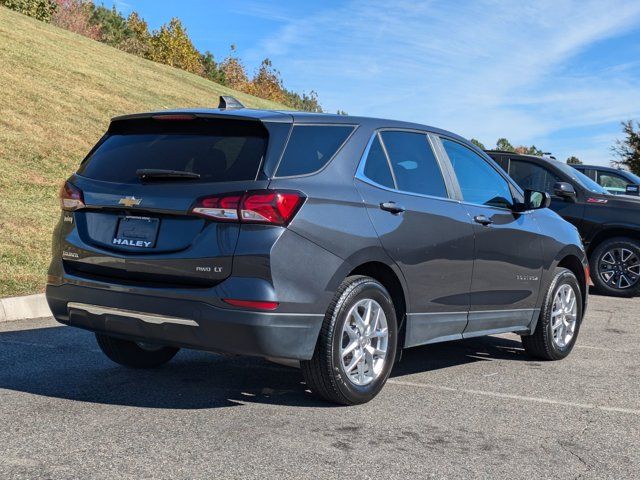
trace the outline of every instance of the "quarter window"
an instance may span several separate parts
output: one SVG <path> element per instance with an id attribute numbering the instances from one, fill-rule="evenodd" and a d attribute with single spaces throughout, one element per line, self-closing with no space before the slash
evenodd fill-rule
<path id="1" fill-rule="evenodd" d="M 293 128 L 284 153 L 277 171 L 277 176 L 281 177 L 303 175 L 313 173 L 323 168 L 334 155 L 353 131 L 354 127 L 339 125 L 298 125 Z"/>
<path id="2" fill-rule="evenodd" d="M 508 182 L 483 158 L 471 150 L 459 143 L 443 138 L 442 142 L 445 150 L 451 162 L 460 186 L 464 201 L 476 204 L 505 208 L 509 208 L 514 204 Z"/>
<path id="3" fill-rule="evenodd" d="M 562 180 L 547 169 L 534 163 L 511 159 L 509 174 L 517 182 L 521 188 L 538 191 L 542 191 L 553 194 L 553 187 L 556 182 L 560 182 Z"/>
<path id="4" fill-rule="evenodd" d="M 389 188 L 393 188 L 395 187 L 393 178 L 390 170 L 389 163 L 377 135 L 376 134 L 370 148 L 364 171 L 365 176 L 378 184 Z"/>
<path id="5" fill-rule="evenodd" d="M 445 198 L 448 197 L 446 188 L 441 171 L 425 134 L 419 133 L 399 131 L 383 131 L 381 136 L 394 173 L 398 189 L 402 191 Z"/>

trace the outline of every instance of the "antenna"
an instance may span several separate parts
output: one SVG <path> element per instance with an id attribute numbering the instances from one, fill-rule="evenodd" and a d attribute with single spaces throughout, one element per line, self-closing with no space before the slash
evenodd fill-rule
<path id="1" fill-rule="evenodd" d="M 239 101 L 235 98 L 231 96 L 220 96 L 219 101 L 218 108 L 226 110 L 237 109 L 241 109 L 246 107 Z"/>

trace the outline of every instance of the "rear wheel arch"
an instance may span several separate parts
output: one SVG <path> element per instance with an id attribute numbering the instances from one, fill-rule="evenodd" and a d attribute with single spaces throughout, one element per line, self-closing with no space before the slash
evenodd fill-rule
<path id="1" fill-rule="evenodd" d="M 627 227 L 609 227 L 599 230 L 598 232 L 589 243 L 587 251 L 589 257 L 597 247 L 604 241 L 613 238 L 620 238 L 625 237 L 640 242 L 640 230 Z"/>

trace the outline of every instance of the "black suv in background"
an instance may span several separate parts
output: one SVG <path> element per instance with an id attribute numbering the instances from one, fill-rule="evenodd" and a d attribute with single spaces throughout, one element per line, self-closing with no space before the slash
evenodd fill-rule
<path id="1" fill-rule="evenodd" d="M 610 193 L 616 195 L 631 195 L 638 196 L 640 185 L 640 177 L 628 171 L 609 167 L 590 165 L 570 165 L 587 176 L 606 189 Z"/>
<path id="2" fill-rule="evenodd" d="M 612 195 L 603 187 L 579 171 L 566 164 L 549 158 L 498 151 L 486 151 L 523 189 L 533 189 L 548 192 L 551 196 L 551 208 L 578 228 L 586 248 L 589 259 L 592 280 L 597 290 L 602 293 L 615 296 L 632 296 L 637 294 L 640 289 L 640 198 L 623 195 Z"/>
<path id="3" fill-rule="evenodd" d="M 170 360 L 180 347 L 260 356 L 283 362 L 298 361 L 310 390 L 329 400 L 345 404 L 368 402 L 383 387 L 401 348 L 502 332 L 517 332 L 528 354 L 553 361 L 568 356 L 576 340 L 586 304 L 586 258 L 577 230 L 547 208 L 549 197 L 544 192 L 522 191 L 489 157 L 459 136 L 432 127 L 397 121 L 334 115 L 221 108 L 149 113 L 117 117 L 61 191 L 62 212 L 56 232 L 46 294 L 51 310 L 60 322 L 96 331 L 99 347 L 114 361 L 130 367 L 154 367 Z"/>

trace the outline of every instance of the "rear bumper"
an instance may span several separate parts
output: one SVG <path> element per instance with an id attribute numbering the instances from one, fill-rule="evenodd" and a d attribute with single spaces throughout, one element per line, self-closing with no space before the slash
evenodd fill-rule
<path id="1" fill-rule="evenodd" d="M 307 360 L 312 357 L 323 319 L 323 314 L 260 312 L 221 308 L 199 300 L 164 298 L 127 292 L 112 291 L 70 284 L 47 286 L 46 297 L 55 318 L 62 323 L 126 339 L 208 351 L 299 360 Z"/>

